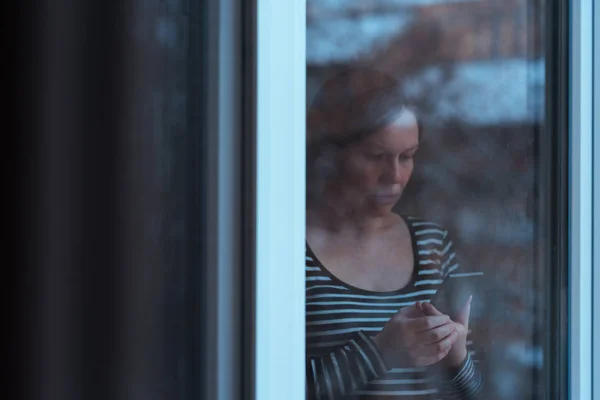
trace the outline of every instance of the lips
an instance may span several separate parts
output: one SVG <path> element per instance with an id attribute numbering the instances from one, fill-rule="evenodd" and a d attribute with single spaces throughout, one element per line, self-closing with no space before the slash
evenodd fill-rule
<path id="1" fill-rule="evenodd" d="M 396 202 L 399 198 L 400 197 L 400 193 L 395 193 L 397 194 L 380 194 L 374 195 L 372 196 L 374 200 L 378 203 L 384 203 L 382 204 L 392 203 Z"/>
<path id="2" fill-rule="evenodd" d="M 372 196 L 379 197 L 397 197 L 401 194 L 399 193 L 390 193 L 388 194 L 375 194 Z"/>

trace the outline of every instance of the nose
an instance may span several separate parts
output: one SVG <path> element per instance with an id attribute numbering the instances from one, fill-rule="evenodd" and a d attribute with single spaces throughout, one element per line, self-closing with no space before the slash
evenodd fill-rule
<path id="1" fill-rule="evenodd" d="M 397 158 L 389 160 L 386 164 L 386 168 L 383 175 L 385 183 L 393 184 L 397 184 L 404 183 L 404 178 L 405 172 L 403 166 Z"/>

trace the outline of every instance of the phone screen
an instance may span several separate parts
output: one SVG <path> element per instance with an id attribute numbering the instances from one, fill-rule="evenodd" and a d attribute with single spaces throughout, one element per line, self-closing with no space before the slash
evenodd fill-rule
<path id="1" fill-rule="evenodd" d="M 443 283 L 432 299 L 431 304 L 435 306 L 438 310 L 454 319 L 459 313 L 467 301 L 470 294 L 477 298 L 477 292 L 482 288 L 482 280 L 484 275 L 481 271 L 474 273 L 464 273 L 450 274 Z"/>

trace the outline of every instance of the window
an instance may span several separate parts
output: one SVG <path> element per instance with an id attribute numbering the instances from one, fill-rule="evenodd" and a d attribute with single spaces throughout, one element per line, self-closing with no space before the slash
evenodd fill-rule
<path id="1" fill-rule="evenodd" d="M 323 83 L 350 67 L 371 68 L 384 71 L 398 80 L 407 105 L 418 110 L 422 135 L 411 178 L 394 211 L 436 223 L 450 233 L 462 270 L 475 270 L 485 273 L 481 291 L 475 295 L 471 319 L 470 351 L 486 381 L 485 398 L 545 398 L 544 348 L 551 321 L 547 319 L 549 291 L 546 276 L 566 267 L 565 259 L 553 271 L 544 266 L 552 247 L 563 246 L 558 238 L 546 237 L 544 226 L 559 230 L 558 202 L 552 204 L 545 199 L 559 188 L 554 185 L 540 186 L 546 169 L 561 168 L 545 147 L 554 148 L 560 131 L 550 132 L 545 129 L 546 46 L 550 45 L 544 38 L 544 5 L 540 2 L 449 1 L 381 2 L 328 2 L 307 0 L 307 102 L 310 113 L 313 99 Z M 409 373 L 390 373 L 366 387 L 364 393 L 385 394 L 391 391 L 420 393 L 435 389 L 427 383 L 412 382 Z M 307 351 L 318 351 L 320 340 L 309 341 Z M 404 381 L 408 384 L 383 384 L 389 380 Z M 564 333 L 553 339 L 566 343 Z M 516 21 L 515 14 L 527 16 Z M 425 240 L 437 241 L 433 234 Z M 433 262 L 425 257 L 418 262 Z M 369 321 L 360 328 L 369 329 Z M 432 283 L 427 289 L 438 290 Z"/>
<path id="2" fill-rule="evenodd" d="M 22 24 L 36 61 L 23 60 L 29 98 L 26 115 L 39 129 L 39 153 L 31 154 L 27 213 L 32 222 L 22 246 L 36 266 L 27 330 L 28 383 L 37 398 L 289 399 L 342 398 L 348 395 L 439 399 L 478 391 L 481 399 L 600 399 L 600 265 L 594 248 L 600 248 L 600 142 L 594 115 L 600 115 L 600 87 L 596 75 L 600 61 L 600 9 L 594 1 L 502 0 L 156 0 L 43 5 Z M 458 281 L 474 295 L 469 318 L 437 296 Z M 439 360 L 424 355 L 435 341 L 444 341 Z M 441 321 L 426 303 L 433 304 L 453 319 Z M 432 324 L 406 336 L 417 320 Z M 404 318 L 388 329 L 397 312 Z"/>
<path id="3" fill-rule="evenodd" d="M 490 1 L 456 2 L 368 2 L 308 2 L 306 6 L 306 108 L 323 82 L 349 65 L 369 65 L 409 75 L 407 89 L 414 98 L 424 97 L 420 109 L 441 119 L 432 136 L 447 132 L 447 141 L 421 155 L 421 171 L 416 171 L 402 207 L 441 221 L 455 233 L 466 263 L 484 268 L 489 280 L 485 290 L 486 309 L 477 310 L 482 337 L 486 337 L 480 364 L 486 377 L 486 393 L 494 398 L 539 398 L 558 397 L 591 398 L 591 373 L 580 373 L 591 366 L 591 241 L 590 215 L 592 211 L 590 185 L 577 186 L 591 179 L 591 86 L 585 83 L 591 81 L 591 2 L 557 5 L 542 1 L 512 2 L 508 5 Z M 445 185 L 458 191 L 433 200 L 429 195 Z M 433 50 L 426 40 L 435 40 L 439 50 Z M 498 98 L 504 97 L 509 105 L 503 109 Z M 441 176 L 441 171 L 454 168 L 453 172 Z M 288 290 L 300 289 L 287 281 Z M 292 37 L 299 43 L 296 29 Z M 499 169 L 490 172 L 491 163 Z M 587 23 L 578 22 L 585 15 Z M 443 159 L 444 151 L 452 154 Z M 480 247 L 487 240 L 488 248 Z"/>

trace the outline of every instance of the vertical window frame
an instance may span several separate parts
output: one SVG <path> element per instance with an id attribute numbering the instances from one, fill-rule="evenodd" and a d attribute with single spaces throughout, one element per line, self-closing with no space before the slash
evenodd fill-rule
<path id="1" fill-rule="evenodd" d="M 199 385 L 189 381 L 191 398 L 200 392 L 202 398 L 222 400 L 242 399 L 244 350 L 243 302 L 244 288 L 242 278 L 246 262 L 243 258 L 246 238 L 242 233 L 243 226 L 244 170 L 243 144 L 244 132 L 242 36 L 242 0 L 204 0 L 190 3 L 190 11 L 195 18 L 209 22 L 204 28 L 194 27 L 192 43 L 202 34 L 202 53 L 197 55 L 195 47 L 190 49 L 196 59 L 202 60 L 203 80 L 191 80 L 194 91 L 200 83 L 205 90 L 200 105 L 205 120 L 198 134 L 198 156 L 191 155 L 190 160 L 203 173 L 192 181 L 190 204 L 192 209 L 202 206 L 200 227 L 196 228 L 202 254 L 193 248 L 195 240 L 190 242 L 191 261 L 200 260 L 196 265 L 190 265 L 190 276 L 201 290 L 190 297 L 189 322 L 195 333 L 203 329 L 202 344 L 190 357 L 193 367 L 192 374 L 198 370 L 203 375 Z M 190 113 L 193 117 L 197 111 L 193 104 Z"/>
<path id="2" fill-rule="evenodd" d="M 593 138 L 593 244 L 593 249 L 600 249 L 600 199 L 600 140 L 598 137 L 600 134 L 595 116 L 600 115 L 600 79 L 598 79 L 600 68 L 600 30 L 597 25 L 600 24 L 600 7 L 596 3 L 593 7 L 593 20 L 592 24 L 593 44 L 593 63 L 592 67 L 593 91 L 592 97 L 593 107 L 592 120 Z M 597 251 L 593 251 L 593 256 L 592 311 L 593 315 L 592 330 L 592 366 L 591 370 L 592 382 L 592 398 L 595 400 L 600 400 L 600 359 L 600 339 L 598 336 L 600 333 L 600 270 L 600 258 Z"/>
<path id="3" fill-rule="evenodd" d="M 257 399 L 274 399 L 305 400 L 305 220 L 305 158 L 306 28 L 305 24 L 306 0 L 273 1 L 269 0 L 256 0 L 255 14 L 256 20 L 256 168 L 255 281 L 255 318 L 254 365 L 255 369 L 254 394 Z"/>
<path id="4" fill-rule="evenodd" d="M 570 321 L 569 303 L 570 231 L 571 156 L 569 111 L 571 98 L 570 91 L 570 51 L 572 46 L 570 32 L 571 20 L 570 3 L 562 2 L 545 2 L 542 39 L 545 44 L 545 123 L 539 137 L 539 161 L 537 182 L 539 186 L 537 222 L 538 235 L 537 252 L 538 258 L 537 262 L 539 285 L 544 294 L 543 313 L 544 326 L 543 343 L 544 350 L 543 365 L 543 382 L 541 398 L 551 398 L 564 399 L 569 397 L 569 349 L 568 340 Z"/>
<path id="5" fill-rule="evenodd" d="M 575 399 L 592 399 L 592 273 L 593 259 L 592 236 L 592 201 L 593 197 L 592 150 L 592 106 L 593 28 L 592 0 L 571 1 L 570 19 L 571 25 L 570 34 L 571 42 L 570 67 L 570 215 L 569 323 L 569 397 Z"/>

